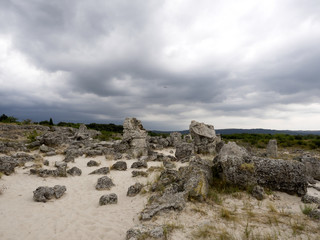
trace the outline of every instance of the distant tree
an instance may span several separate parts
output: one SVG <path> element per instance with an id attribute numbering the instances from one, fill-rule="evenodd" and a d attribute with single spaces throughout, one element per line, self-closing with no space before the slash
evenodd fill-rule
<path id="1" fill-rule="evenodd" d="M 45 120 L 46 121 L 40 121 L 39 124 L 42 125 L 49 125 L 49 121 Z"/>
<path id="2" fill-rule="evenodd" d="M 7 115 L 3 114 L 0 116 L 0 122 L 6 121 L 5 120 L 9 117 Z"/>
<path id="3" fill-rule="evenodd" d="M 28 125 L 32 123 L 32 120 L 30 119 L 25 119 L 25 121 L 24 119 L 22 123 Z"/>
<path id="4" fill-rule="evenodd" d="M 52 126 L 54 125 L 53 122 L 52 118 L 50 118 L 49 125 Z"/>

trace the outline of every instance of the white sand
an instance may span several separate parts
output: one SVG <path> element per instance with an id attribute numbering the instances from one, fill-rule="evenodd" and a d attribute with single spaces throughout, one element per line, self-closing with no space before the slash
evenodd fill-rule
<path id="1" fill-rule="evenodd" d="M 0 240 L 16 240 L 20 239 L 31 240 L 43 239 L 52 240 L 79 240 L 83 239 L 98 240 L 103 239 L 108 240 L 125 239 L 126 231 L 130 228 L 139 223 L 138 218 L 139 214 L 145 205 L 147 200 L 146 196 L 138 195 L 134 197 L 126 197 L 127 189 L 136 182 L 146 183 L 149 179 L 141 177 L 132 178 L 131 173 L 134 169 L 129 168 L 135 160 L 126 160 L 128 167 L 127 171 L 112 171 L 108 176 L 112 178 L 115 185 L 111 190 L 97 191 L 95 187 L 98 178 L 102 177 L 102 175 L 87 175 L 94 170 L 106 166 L 110 167 L 115 161 L 106 160 L 104 157 L 88 158 L 81 157 L 76 159 L 75 163 L 69 163 L 68 167 L 78 166 L 82 171 L 82 176 L 69 176 L 66 178 L 52 178 L 54 177 L 43 178 L 29 174 L 29 169 L 16 168 L 16 172 L 10 176 L 3 176 L 0 180 L 0 186 L 6 186 L 4 192 L 0 197 Z M 41 203 L 33 201 L 33 191 L 40 186 L 47 186 L 52 187 L 57 184 L 66 186 L 67 190 L 65 194 L 59 199 L 54 199 L 45 203 Z M 99 200 L 101 196 L 109 193 L 116 193 L 118 197 L 118 203 L 113 205 L 99 206 Z M 102 162 L 99 167 L 87 167 L 86 163 L 92 159 Z M 62 160 L 64 156 L 55 156 L 53 157 L 44 157 L 50 161 L 50 167 L 57 161 Z M 162 164 L 157 162 L 148 162 L 148 166 L 154 166 Z"/>

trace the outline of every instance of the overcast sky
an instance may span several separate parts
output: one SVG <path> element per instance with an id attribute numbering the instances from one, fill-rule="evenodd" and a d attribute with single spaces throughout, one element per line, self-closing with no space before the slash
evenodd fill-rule
<path id="1" fill-rule="evenodd" d="M 138 117 L 147 129 L 170 130 L 187 130 L 192 119 L 214 125 L 216 129 L 228 128 L 315 129 L 320 129 L 320 0 L 241 0 L 125 0 L 53 0 L 0 0 L 0 114 L 12 115 L 20 119 L 48 120 L 51 116 L 56 124 L 60 121 L 80 122 L 121 123 L 127 116 Z"/>

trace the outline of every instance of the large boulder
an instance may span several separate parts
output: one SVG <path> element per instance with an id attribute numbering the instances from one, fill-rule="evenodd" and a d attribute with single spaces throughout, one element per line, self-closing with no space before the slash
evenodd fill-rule
<path id="1" fill-rule="evenodd" d="M 245 148 L 238 146 L 235 142 L 230 142 L 224 145 L 221 149 L 219 154 L 214 160 L 215 169 L 221 174 L 221 176 L 226 182 L 237 185 L 241 187 L 246 187 L 249 185 L 256 185 L 256 179 L 254 175 L 254 165 L 251 157 Z"/>
<path id="2" fill-rule="evenodd" d="M 214 167 L 216 172 L 218 172 L 223 179 L 232 184 L 242 187 L 253 186 L 257 184 L 263 187 L 266 187 L 272 190 L 281 191 L 291 194 L 304 195 L 307 190 L 307 178 L 304 164 L 297 161 L 293 161 L 278 159 L 273 159 L 253 157 L 242 147 L 233 142 L 229 142 L 223 146 L 218 156 L 214 160 Z"/>
<path id="3" fill-rule="evenodd" d="M 175 147 L 176 146 L 180 144 L 181 142 L 182 144 L 182 134 L 178 132 L 173 132 L 171 133 L 170 134 L 170 139 L 171 145 Z"/>
<path id="4" fill-rule="evenodd" d="M 305 154 L 298 160 L 300 161 L 305 165 L 306 169 L 306 171 L 307 175 L 315 179 L 320 181 L 320 159 L 317 158 L 312 156 L 309 154 Z"/>
<path id="5" fill-rule="evenodd" d="M 178 161 L 184 162 L 188 162 L 193 155 L 194 153 L 194 147 L 192 143 L 181 143 L 176 146 L 175 156 Z"/>
<path id="6" fill-rule="evenodd" d="M 301 196 L 307 193 L 307 180 L 306 169 L 303 163 L 297 161 L 291 160 L 274 159 L 260 158 L 253 158 L 255 169 L 255 174 L 257 182 L 260 186 L 266 187 L 273 190 L 282 191 L 291 194 L 296 194 Z"/>
<path id="7" fill-rule="evenodd" d="M 216 144 L 218 140 L 215 133 L 214 126 L 201 123 L 198 122 L 193 120 L 190 125 L 189 128 L 190 133 L 193 139 L 194 145 L 195 153 L 204 154 L 211 154 L 216 152 L 215 147 L 216 149 Z"/>
<path id="8" fill-rule="evenodd" d="M 135 157 L 148 156 L 147 137 L 148 135 L 146 130 L 143 127 L 140 120 L 138 120 L 135 118 L 126 118 L 123 125 L 124 130 L 123 131 L 123 138 L 122 142 L 128 144 L 130 153 L 131 154 Z"/>

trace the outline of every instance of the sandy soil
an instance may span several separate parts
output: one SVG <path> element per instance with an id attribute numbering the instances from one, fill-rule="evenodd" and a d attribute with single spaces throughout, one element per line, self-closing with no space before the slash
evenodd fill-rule
<path id="1" fill-rule="evenodd" d="M 128 171 L 112 171 L 108 176 L 113 179 L 115 186 L 111 190 L 101 191 L 97 191 L 95 187 L 97 179 L 103 175 L 88 175 L 91 171 L 105 166 L 110 167 L 115 161 L 107 160 L 103 157 L 89 158 L 79 157 L 72 163 L 67 164 L 69 168 L 76 166 L 82 170 L 82 176 L 69 176 L 66 178 L 52 178 L 54 177 L 43 178 L 29 174 L 29 169 L 16 168 L 16 172 L 10 176 L 3 176 L 0 182 L 4 192 L 0 197 L 0 240 L 16 240 L 20 239 L 31 240 L 43 239 L 54 240 L 60 240 L 64 239 L 73 240 L 89 239 L 94 240 L 125 239 L 126 230 L 138 223 L 138 214 L 146 204 L 147 196 L 139 195 L 132 197 L 126 197 L 127 189 L 136 182 L 146 183 L 148 181 L 152 181 L 153 176 L 146 178 L 140 177 L 134 178 L 130 175 L 133 169 L 129 168 L 135 160 L 126 160 L 128 167 Z M 65 185 L 67 190 L 62 198 L 51 200 L 46 203 L 33 202 L 33 191 L 40 186 L 48 186 L 52 187 L 55 185 Z M 118 196 L 118 204 L 103 206 L 99 206 L 99 199 L 102 195 L 115 192 Z M 102 163 L 99 167 L 87 167 L 86 164 L 91 158 Z M 63 160 L 63 156 L 44 157 L 49 160 L 51 167 L 57 161 Z M 148 166 L 158 166 L 163 163 L 158 162 L 149 162 Z"/>

